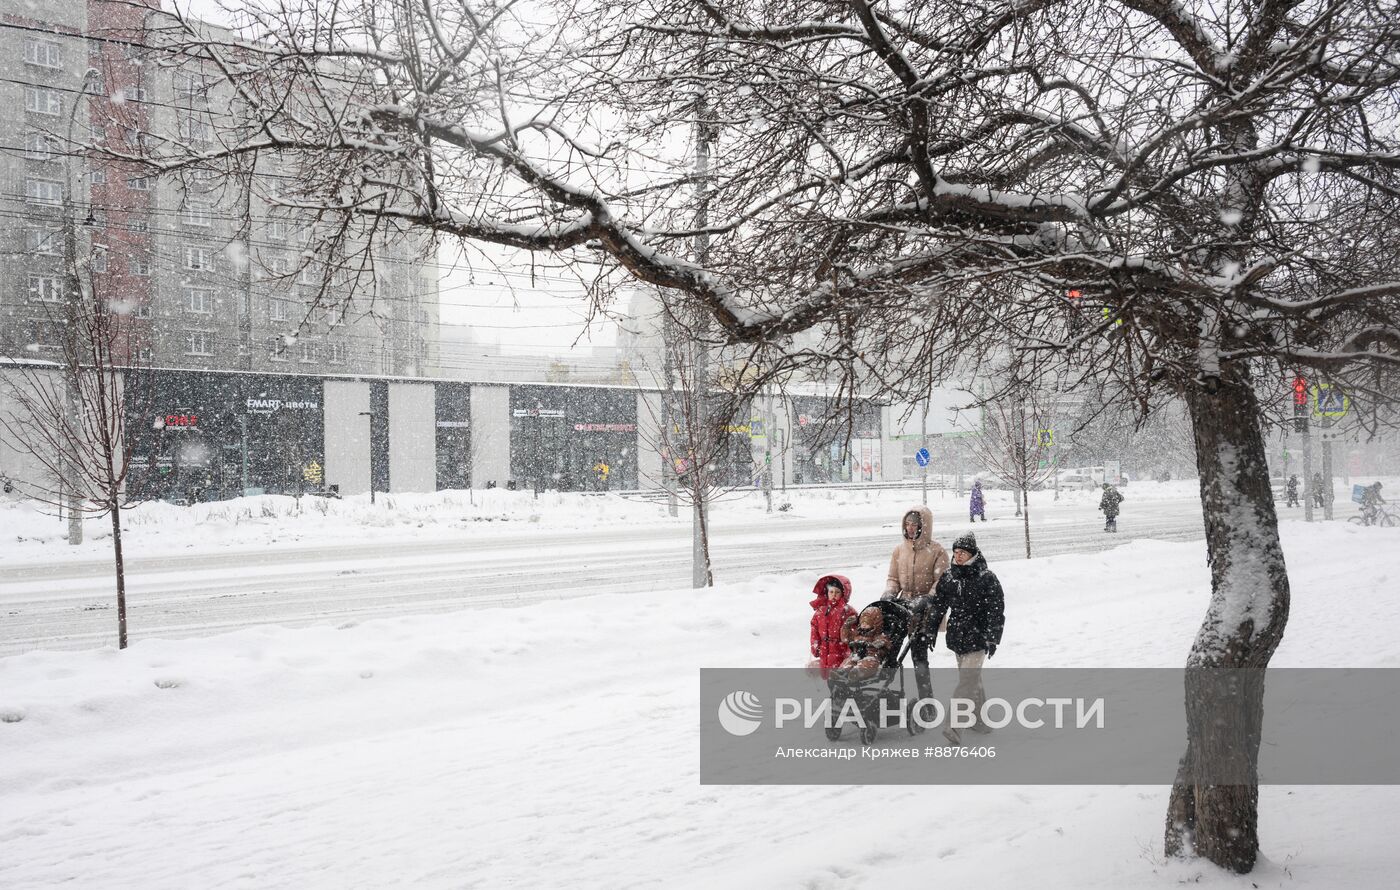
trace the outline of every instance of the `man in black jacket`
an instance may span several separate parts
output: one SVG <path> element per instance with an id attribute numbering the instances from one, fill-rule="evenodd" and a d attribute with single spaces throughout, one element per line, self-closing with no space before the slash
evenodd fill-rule
<path id="1" fill-rule="evenodd" d="M 974 535 L 970 532 L 958 538 L 953 544 L 952 565 L 940 578 L 936 586 L 934 600 L 928 611 L 928 626 L 938 628 L 946 612 L 948 619 L 945 642 L 957 657 L 959 681 L 952 698 L 972 700 L 978 717 L 972 731 L 984 733 L 991 730 L 981 722 L 981 710 L 986 698 L 980 675 L 983 665 L 995 652 L 1000 642 L 1004 625 L 1004 595 L 999 581 L 980 552 Z M 954 744 L 961 744 L 961 733 L 951 726 L 942 733 Z"/>

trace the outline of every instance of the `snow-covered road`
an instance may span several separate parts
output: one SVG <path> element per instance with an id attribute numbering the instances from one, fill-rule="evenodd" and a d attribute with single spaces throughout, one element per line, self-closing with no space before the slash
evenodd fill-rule
<path id="1" fill-rule="evenodd" d="M 342 544 L 196 547 L 186 554 L 134 555 L 127 561 L 130 639 L 190 637 L 255 625 L 349 624 L 367 618 L 444 612 L 470 607 L 522 604 L 585 595 L 684 588 L 690 582 L 690 524 L 683 518 L 651 524 L 567 529 L 539 527 L 471 529 L 444 538 L 440 532 L 420 540 L 352 540 Z M 712 551 L 717 581 L 733 583 L 773 574 L 800 573 L 796 584 L 810 583 L 809 576 L 837 568 L 881 564 L 896 539 L 897 509 L 884 519 L 834 506 L 829 516 L 718 514 L 714 520 Z M 87 558 L 0 563 L 0 656 L 38 649 L 85 648 L 113 643 L 115 620 L 110 558 L 94 555 Z M 1100 514 L 1085 500 L 1033 503 L 1033 545 L 1035 556 L 1096 551 L 1137 538 L 1192 540 L 1203 534 L 1198 501 L 1193 498 L 1158 499 L 1124 516 L 1119 535 L 1104 535 Z M 975 526 L 981 545 L 994 562 L 1023 557 L 1022 523 L 1010 515 Z M 938 537 L 946 543 L 967 527 L 960 500 L 932 498 Z"/>

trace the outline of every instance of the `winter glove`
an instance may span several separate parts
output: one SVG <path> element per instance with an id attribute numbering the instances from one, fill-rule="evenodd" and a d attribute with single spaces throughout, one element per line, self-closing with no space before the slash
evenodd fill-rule
<path id="1" fill-rule="evenodd" d="M 998 646 L 994 643 L 988 643 L 986 651 L 987 651 L 987 658 L 989 659 L 993 657 Z"/>

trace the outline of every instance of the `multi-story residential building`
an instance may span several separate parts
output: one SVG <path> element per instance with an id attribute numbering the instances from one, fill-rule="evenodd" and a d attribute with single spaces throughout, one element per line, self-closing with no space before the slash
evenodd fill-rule
<path id="1" fill-rule="evenodd" d="M 352 276 L 323 271 L 311 218 L 278 205 L 293 175 L 274 156 L 259 157 L 241 177 L 224 170 L 191 170 L 155 178 L 136 167 L 69 148 L 76 144 L 102 144 L 135 154 L 147 138 L 210 146 L 237 124 L 237 104 L 220 94 L 218 80 L 193 61 L 152 50 L 149 30 L 159 24 L 158 0 L 145 8 L 125 0 L 0 0 L 0 124 L 6 131 L 0 146 L 0 355 L 46 358 L 57 352 L 67 290 L 65 222 L 71 220 L 80 268 L 98 295 L 130 324 L 133 363 L 156 367 L 416 376 L 433 373 L 437 366 L 438 278 L 427 240 L 411 233 L 375 244 L 374 273 Z"/>

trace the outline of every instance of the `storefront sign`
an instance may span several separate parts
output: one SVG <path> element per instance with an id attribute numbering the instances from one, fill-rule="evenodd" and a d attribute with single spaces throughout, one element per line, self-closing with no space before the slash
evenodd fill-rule
<path id="1" fill-rule="evenodd" d="M 156 425 L 168 428 L 172 427 L 191 428 L 198 426 L 198 419 L 197 415 L 191 414 L 173 414 L 165 414 Z"/>
<path id="2" fill-rule="evenodd" d="M 280 399 L 248 398 L 246 402 L 246 407 L 249 413 L 260 414 L 271 414 L 281 410 L 319 410 L 319 403 L 311 400 L 291 401 L 284 401 Z"/>
<path id="3" fill-rule="evenodd" d="M 460 428 L 464 429 L 470 427 L 470 421 L 464 421 L 438 420 L 440 421 L 436 421 L 436 427 L 441 428 Z"/>
<path id="4" fill-rule="evenodd" d="M 530 408 L 518 408 L 513 410 L 512 415 L 518 418 L 529 417 L 552 418 L 565 418 L 566 412 L 562 409 Z"/>
<path id="5" fill-rule="evenodd" d="M 572 426 L 574 430 L 580 432 L 606 432 L 629 433 L 636 432 L 636 425 L 628 423 L 595 423 L 589 424 L 581 423 L 577 423 Z"/>

